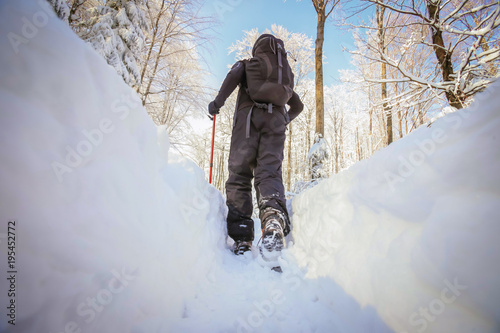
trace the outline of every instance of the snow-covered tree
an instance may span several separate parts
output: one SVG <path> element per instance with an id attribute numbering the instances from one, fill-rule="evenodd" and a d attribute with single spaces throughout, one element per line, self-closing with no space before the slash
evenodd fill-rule
<path id="1" fill-rule="evenodd" d="M 139 94 L 143 104 L 156 124 L 166 125 L 170 138 L 172 148 L 196 160 L 200 160 L 201 153 L 194 151 L 205 147 L 197 143 L 202 139 L 190 125 L 193 118 L 204 116 L 209 99 L 205 82 L 206 73 L 201 66 L 200 49 L 208 41 L 207 30 L 210 26 L 211 18 L 200 15 L 200 9 L 201 3 L 195 0 L 174 0 L 170 1 L 154 0 L 148 0 L 147 18 L 150 28 L 144 51 L 142 55 L 140 73 L 140 83 L 136 89 Z"/>
<path id="2" fill-rule="evenodd" d="M 64 0 L 47 0 L 52 7 L 59 18 L 67 23 L 70 15 L 70 9 L 66 1 Z"/>
<path id="3" fill-rule="evenodd" d="M 370 131 L 370 109 L 369 100 L 364 88 L 364 83 L 357 77 L 357 72 L 350 70 L 342 70 L 340 74 L 341 83 L 336 85 L 325 86 L 325 128 L 329 130 L 326 131 L 325 140 L 328 145 L 331 158 L 325 166 L 325 173 L 328 175 L 342 171 L 357 162 L 370 156 L 372 152 L 371 143 L 374 138 L 379 136 Z"/>
<path id="4" fill-rule="evenodd" d="M 414 18 L 398 15 L 386 10 L 378 4 L 377 16 L 367 25 L 361 25 L 367 29 L 353 29 L 354 42 L 356 46 L 353 53 L 352 62 L 358 72 L 357 76 L 352 78 L 365 93 L 369 100 L 369 134 L 370 141 L 369 150 L 373 151 L 388 143 L 392 140 L 397 140 L 425 122 L 427 112 L 447 104 L 443 94 L 438 90 L 429 86 L 424 87 L 414 82 L 404 79 L 402 75 L 397 69 L 381 61 L 383 57 L 395 59 L 404 54 L 403 60 L 406 68 L 416 75 L 422 75 L 428 78 L 436 77 L 434 57 L 432 48 L 424 47 L 413 47 L 411 41 L 423 38 L 425 31 L 411 28 L 420 25 Z"/>
<path id="5" fill-rule="evenodd" d="M 449 105 L 457 109 L 464 107 L 473 96 L 499 77 L 500 52 L 498 43 L 500 39 L 500 9 L 498 1 L 465 0 L 461 1 L 424 0 L 409 2 L 398 0 L 385 1 L 379 0 L 365 0 L 383 9 L 388 13 L 383 26 L 385 33 L 395 37 L 391 40 L 392 48 L 399 52 L 387 53 L 379 44 L 367 38 L 365 45 L 372 52 L 357 52 L 373 61 L 384 64 L 399 74 L 391 78 L 372 77 L 366 78 L 372 82 L 384 83 L 404 83 L 409 85 L 413 94 L 431 90 L 445 95 Z M 429 53 L 433 53 L 431 57 L 414 59 L 413 54 Z M 414 60 L 425 64 L 425 70 L 421 72 L 422 66 L 414 67 Z"/>
<path id="6" fill-rule="evenodd" d="M 114 67 L 118 74 L 122 76 L 125 82 L 131 86 L 137 86 L 140 80 L 140 72 L 138 64 L 141 58 L 141 54 L 144 45 L 145 37 L 148 27 L 142 0 L 108 0 L 99 5 L 89 8 L 90 18 L 78 24 L 82 27 L 79 33 L 82 39 L 90 43 L 97 52 L 101 54 L 112 67 Z"/>
<path id="7" fill-rule="evenodd" d="M 208 40 L 207 32 L 213 20 L 209 17 L 205 17 L 200 14 L 201 3 L 195 0 L 173 0 L 168 2 L 160 0 L 149 0 L 147 17 L 151 28 L 148 38 L 144 55 L 141 63 L 140 86 L 138 90 L 145 106 L 149 97 L 165 90 L 155 86 L 163 80 L 158 74 L 170 66 L 169 61 L 173 59 L 176 67 L 182 64 L 182 59 L 187 59 L 184 70 L 192 68 L 192 72 L 199 71 L 198 67 L 193 68 L 194 60 L 199 63 L 198 51 Z"/>
<path id="8" fill-rule="evenodd" d="M 324 138 L 320 134 L 316 134 L 315 141 L 308 153 L 307 159 L 310 168 L 311 176 L 311 180 L 314 181 L 324 178 L 327 173 L 325 172 L 323 163 L 327 160 L 329 155 L 328 151 L 328 147 Z"/>

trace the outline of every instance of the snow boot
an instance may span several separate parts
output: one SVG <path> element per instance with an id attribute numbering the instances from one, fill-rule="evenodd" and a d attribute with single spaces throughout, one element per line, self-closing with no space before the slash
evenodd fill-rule
<path id="1" fill-rule="evenodd" d="M 233 253 L 236 255 L 244 255 L 246 252 L 251 251 L 252 243 L 251 241 L 236 241 L 233 248 Z"/>
<path id="2" fill-rule="evenodd" d="M 267 208 L 262 215 L 263 219 L 262 224 L 262 242 L 260 247 L 260 251 L 264 259 L 265 260 L 271 262 L 278 262 L 278 257 L 280 257 L 282 249 L 285 247 L 284 232 L 284 222 L 279 211 L 271 208 Z"/>
<path id="3" fill-rule="evenodd" d="M 263 234 L 262 239 L 262 246 L 266 251 L 270 252 L 277 251 L 281 251 L 284 247 L 284 236 L 282 224 L 278 216 L 273 216 L 266 221 L 264 229 L 262 230 Z"/>

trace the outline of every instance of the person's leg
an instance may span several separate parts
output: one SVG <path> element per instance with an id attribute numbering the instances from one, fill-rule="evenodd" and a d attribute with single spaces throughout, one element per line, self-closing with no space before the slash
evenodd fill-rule
<path id="1" fill-rule="evenodd" d="M 246 138 L 246 125 L 249 107 L 238 111 L 235 115 L 236 118 L 232 133 L 230 151 L 228 164 L 229 172 L 229 176 L 226 185 L 226 191 L 228 211 L 227 223 L 228 235 L 236 241 L 253 241 L 254 235 L 254 227 L 252 217 L 253 208 L 252 199 L 252 189 L 251 185 L 257 152 L 258 142 L 258 136 L 255 132 L 248 138 Z"/>
<path id="2" fill-rule="evenodd" d="M 259 109 L 259 113 L 255 115 L 256 121 L 256 126 L 260 131 L 260 140 L 256 159 L 257 163 L 255 169 L 255 179 L 254 184 L 256 189 L 261 221 L 263 230 L 266 218 L 270 215 L 277 215 L 282 220 L 285 237 L 289 230 L 289 220 L 286 205 L 286 201 L 282 177 L 282 170 L 283 152 L 285 140 L 286 119 L 284 115 L 275 109 L 272 114 L 264 110 Z"/>

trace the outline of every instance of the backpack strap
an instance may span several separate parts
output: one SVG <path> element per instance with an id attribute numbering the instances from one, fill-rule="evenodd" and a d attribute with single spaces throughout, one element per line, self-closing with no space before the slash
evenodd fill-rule
<path id="1" fill-rule="evenodd" d="M 277 55 L 278 53 L 278 83 L 281 84 L 282 84 L 282 73 L 283 69 L 282 58 L 282 54 L 283 50 L 281 46 L 281 44 L 277 43 L 278 50 Z"/>
<path id="2" fill-rule="evenodd" d="M 270 46 L 273 53 L 277 55 L 278 65 L 278 84 L 282 84 L 282 73 L 283 69 L 282 58 L 282 52 L 284 52 L 284 51 L 280 43 L 277 43 L 275 38 L 270 38 Z"/>
<path id="3" fill-rule="evenodd" d="M 246 127 L 246 139 L 250 138 L 250 133 L 251 117 L 254 106 L 253 104 L 249 111 L 247 118 Z"/>
<path id="4" fill-rule="evenodd" d="M 251 118 L 254 106 L 255 107 L 265 109 L 269 110 L 268 111 L 268 113 L 272 113 L 273 108 L 273 104 L 271 103 L 258 103 L 254 101 L 254 103 L 250 109 L 248 115 L 247 114 L 246 127 L 246 138 L 248 139 L 250 136 Z"/>
<path id="5" fill-rule="evenodd" d="M 233 118 L 233 130 L 236 125 L 236 118 L 238 110 L 239 105 L 236 102 Z M 241 91 L 243 88 L 241 83 L 240 82 L 237 98 L 236 100 L 239 101 L 241 96 Z"/>

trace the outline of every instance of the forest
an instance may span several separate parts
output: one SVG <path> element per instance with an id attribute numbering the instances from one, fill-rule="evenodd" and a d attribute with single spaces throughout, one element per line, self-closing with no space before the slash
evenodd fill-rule
<path id="1" fill-rule="evenodd" d="M 283 165 L 283 177 L 286 190 L 290 196 L 373 155 L 376 151 L 407 135 L 421 126 L 429 126 L 439 117 L 470 105 L 477 93 L 482 91 L 499 77 L 500 51 L 500 10 L 498 1 L 480 0 L 311 0 L 310 10 L 315 10 L 318 18 L 315 37 L 274 24 L 266 31 L 250 30 L 241 32 L 242 38 L 234 42 L 228 51 L 237 59 L 250 58 L 252 45 L 261 33 L 270 32 L 284 41 L 295 77 L 295 88 L 305 105 L 303 113 L 288 126 Z M 201 9 L 206 3 L 195 0 L 48 0 L 61 20 L 65 21 L 79 37 L 90 44 L 138 95 L 155 124 L 165 126 L 173 149 L 194 161 L 208 174 L 210 157 L 211 129 L 200 130 L 194 123 L 206 116 L 207 106 L 219 88 L 208 85 L 209 75 L 201 49 L 210 49 L 213 36 L 212 26 L 220 19 L 215 15 L 204 15 Z M 355 69 L 341 70 L 339 83 L 323 85 L 323 45 L 330 42 L 324 34 L 324 25 L 334 25 L 352 36 L 354 48 L 343 50 L 349 53 Z M 227 161 L 236 96 L 236 90 L 226 103 L 217 119 L 214 155 L 214 185 L 223 192 L 227 175 Z"/>

